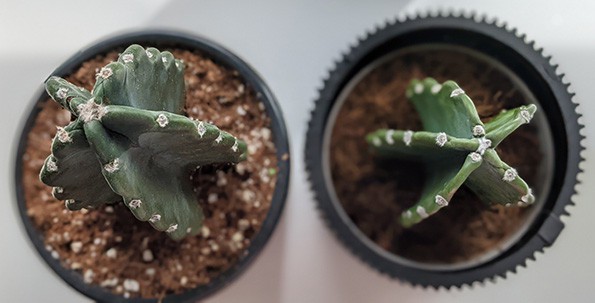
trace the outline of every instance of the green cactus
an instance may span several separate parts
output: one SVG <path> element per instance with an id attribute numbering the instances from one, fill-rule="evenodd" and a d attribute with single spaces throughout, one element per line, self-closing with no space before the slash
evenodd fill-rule
<path id="1" fill-rule="evenodd" d="M 52 144 L 52 153 L 46 160 L 40 173 L 41 182 L 54 187 L 53 194 L 57 199 L 64 200 L 69 210 L 92 209 L 107 203 L 115 203 L 122 201 L 139 220 L 148 221 L 155 229 L 167 232 L 170 237 L 176 240 L 199 233 L 203 218 L 203 213 L 197 202 L 193 189 L 191 175 L 199 166 L 221 163 L 236 163 L 246 159 L 246 146 L 244 142 L 208 123 L 193 120 L 182 115 L 185 101 L 184 67 L 182 62 L 174 58 L 170 52 L 161 52 L 154 48 L 145 49 L 138 45 L 131 45 L 120 55 L 117 62 L 113 62 L 100 69 L 92 93 L 57 77 L 51 77 L 45 82 L 48 94 L 76 117 L 67 127 L 59 128 Z"/>
<path id="2" fill-rule="evenodd" d="M 510 110 L 505 110 L 485 124 L 480 120 L 473 102 L 455 82 L 447 81 L 441 85 L 431 78 L 427 78 L 423 81 L 413 80 L 407 89 L 406 94 L 415 107 L 421 119 L 424 131 L 380 129 L 367 135 L 366 139 L 374 153 L 380 156 L 401 158 L 424 162 L 427 179 L 420 200 L 413 206 L 402 213 L 399 222 L 405 227 L 409 227 L 419 222 L 448 205 L 458 188 L 464 184 L 480 197 L 485 203 L 496 203 L 508 206 L 514 205 L 525 206 L 533 203 L 535 199 L 530 188 L 514 169 L 500 159 L 495 149 L 498 144 L 521 125 L 530 122 L 536 110 L 536 105 L 523 106 Z"/>

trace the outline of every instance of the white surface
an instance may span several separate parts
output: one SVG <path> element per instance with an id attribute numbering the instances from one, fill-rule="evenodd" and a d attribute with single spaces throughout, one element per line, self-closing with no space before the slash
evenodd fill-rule
<path id="1" fill-rule="evenodd" d="M 587 6 L 581 1 L 477 1 L 254 1 L 105 1 L 40 1 L 36 3 L 0 0 L 0 92 L 3 107 L 0 134 L 5 144 L 1 151 L 0 195 L 4 205 L 0 214 L 2 237 L 0 260 L 0 297 L 2 302 L 89 302 L 54 275 L 32 250 L 17 218 L 12 188 L 13 146 L 22 117 L 34 92 L 51 71 L 80 48 L 117 31 L 162 26 L 181 29 L 209 37 L 228 47 L 256 68 L 277 96 L 284 111 L 292 141 L 292 188 L 282 221 L 267 247 L 250 269 L 233 284 L 211 298 L 210 302 L 592 302 L 594 296 L 595 266 L 593 237 L 595 206 L 588 198 L 595 194 L 595 170 L 593 163 L 593 142 L 588 139 L 584 174 L 580 177 L 588 186 L 579 186 L 571 218 L 566 218 L 567 226 L 553 247 L 538 255 L 538 261 L 505 280 L 498 278 L 496 284 L 478 285 L 472 290 L 436 291 L 413 288 L 377 274 L 346 251 L 323 224 L 316 211 L 305 178 L 302 152 L 308 114 L 323 78 L 335 58 L 367 30 L 395 16 L 436 7 L 473 10 L 506 20 L 541 45 L 567 75 L 588 123 L 584 133 L 591 138 L 595 136 L 595 87 L 592 73 L 595 69 L 595 30 L 594 5 Z"/>

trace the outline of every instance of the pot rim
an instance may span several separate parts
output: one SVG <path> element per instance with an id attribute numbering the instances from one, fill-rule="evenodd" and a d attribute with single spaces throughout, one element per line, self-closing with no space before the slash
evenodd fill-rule
<path id="1" fill-rule="evenodd" d="M 542 55 L 541 49 L 535 49 L 533 42 L 525 42 L 525 36 L 517 34 L 516 29 L 508 30 L 505 25 L 469 14 L 444 14 L 418 16 L 390 22 L 357 42 L 331 70 L 325 80 L 309 122 L 305 151 L 306 165 L 311 186 L 323 216 L 330 227 L 345 246 L 366 263 L 391 277 L 401 279 L 415 285 L 445 287 L 468 285 L 475 281 L 504 275 L 509 271 L 515 272 L 517 265 L 525 265 L 527 259 L 534 259 L 534 253 L 552 244 L 565 226 L 559 217 L 568 214 L 563 207 L 573 204 L 571 200 L 579 167 L 582 136 L 579 132 L 578 116 L 575 111 L 576 103 L 572 103 L 572 95 L 567 90 L 568 86 L 556 72 L 557 67 L 549 63 L 550 58 Z M 468 269 L 439 271 L 417 268 L 394 262 L 371 249 L 343 223 L 334 206 L 324 179 L 322 154 L 324 146 L 323 138 L 327 120 L 340 93 L 348 82 L 363 68 L 386 53 L 407 47 L 435 43 L 442 43 L 470 48 L 500 62 L 516 73 L 530 89 L 544 109 L 552 131 L 553 141 L 557 143 L 564 142 L 554 152 L 555 165 L 554 174 L 561 174 L 554 182 L 544 207 L 525 236 L 516 244 L 493 260 Z M 537 84 L 543 85 L 543 89 L 536 92 Z M 510 62 L 523 63 L 512 67 Z M 487 48 L 498 47 L 498 52 Z M 548 95 L 545 100 L 540 97 Z"/>
<path id="2" fill-rule="evenodd" d="M 237 71 L 245 82 L 255 90 L 258 100 L 262 102 L 271 120 L 271 129 L 276 150 L 278 173 L 270 208 L 260 230 L 253 239 L 247 251 L 236 263 L 205 285 L 184 292 L 180 294 L 167 295 L 163 299 L 125 298 L 97 285 L 85 284 L 80 273 L 64 267 L 45 249 L 44 238 L 28 216 L 22 184 L 23 155 L 27 144 L 27 135 L 30 131 L 40 110 L 37 105 L 49 98 L 42 85 L 35 94 L 21 121 L 16 147 L 13 151 L 14 167 L 14 188 L 20 219 L 28 236 L 39 255 L 52 270 L 70 286 L 86 296 L 99 302 L 136 302 L 140 303 L 159 302 L 191 302 L 204 299 L 230 284 L 242 274 L 257 257 L 272 235 L 284 209 L 289 188 L 290 166 L 290 151 L 288 134 L 282 112 L 277 100 L 260 75 L 245 61 L 221 45 L 205 37 L 184 31 L 165 29 L 147 29 L 143 30 L 117 33 L 98 40 L 78 51 L 50 74 L 54 76 L 65 76 L 70 74 L 84 62 L 119 47 L 125 47 L 134 43 L 161 47 L 166 46 L 199 51 L 218 64 Z"/>

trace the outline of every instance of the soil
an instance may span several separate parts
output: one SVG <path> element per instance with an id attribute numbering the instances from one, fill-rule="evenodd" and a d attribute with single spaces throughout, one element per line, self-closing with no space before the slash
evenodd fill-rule
<path id="1" fill-rule="evenodd" d="M 455 50 L 434 49 L 401 54 L 376 67 L 356 84 L 345 100 L 332 131 L 330 149 L 330 166 L 335 189 L 339 199 L 348 215 L 363 233 L 385 250 L 408 259 L 433 264 L 450 264 L 466 261 L 483 254 L 500 245 L 518 230 L 529 214 L 528 208 L 507 207 L 482 203 L 478 197 L 464 186 L 456 193 L 448 207 L 411 228 L 405 229 L 397 222 L 401 212 L 414 204 L 420 196 L 424 181 L 423 164 L 395 160 L 377 159 L 370 152 L 364 138 L 367 133 L 382 128 L 421 130 L 421 124 L 415 110 L 405 96 L 406 86 L 415 78 L 433 77 L 440 82 L 454 79 L 474 101 L 481 119 L 485 122 L 504 109 L 527 104 L 527 100 L 507 76 L 484 61 Z M 516 169 L 531 187 L 537 188 L 538 168 L 542 158 L 534 124 L 522 126 L 499 145 L 497 151 L 503 160 Z"/>
<path id="2" fill-rule="evenodd" d="M 270 128 L 270 120 L 256 94 L 243 80 L 237 71 L 224 68 L 199 53 L 185 50 L 173 49 L 174 56 L 185 61 L 186 103 L 186 114 L 196 119 L 210 122 L 246 141 L 248 145 L 248 160 L 234 166 L 204 167 L 193 175 L 198 202 L 203 209 L 206 217 L 200 235 L 175 242 L 164 233 L 154 230 L 148 223 L 138 221 L 123 204 L 105 206 L 98 210 L 72 212 L 65 209 L 64 203 L 52 197 L 50 188 L 39 181 L 38 175 L 44 160 L 50 153 L 51 140 L 56 132 L 56 126 L 64 126 L 70 122 L 70 113 L 49 99 L 39 105 L 41 110 L 28 137 L 28 144 L 23 160 L 23 180 L 28 214 L 45 239 L 46 248 L 67 268 L 71 268 L 82 274 L 85 282 L 100 285 L 115 293 L 128 297 L 161 298 L 168 294 L 179 293 L 208 283 L 246 255 L 252 239 L 259 231 L 268 213 L 276 181 L 277 165 L 276 152 Z M 84 63 L 66 80 L 90 90 L 95 82 L 95 74 L 99 68 L 118 58 L 115 51 Z"/>

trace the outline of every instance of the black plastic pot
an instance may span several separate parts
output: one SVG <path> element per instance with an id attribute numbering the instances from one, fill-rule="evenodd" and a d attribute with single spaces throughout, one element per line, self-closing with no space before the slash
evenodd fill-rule
<path id="1" fill-rule="evenodd" d="M 238 71 L 247 84 L 252 87 L 265 106 L 266 111 L 271 119 L 271 128 L 277 153 L 279 171 L 270 209 L 261 229 L 253 239 L 248 250 L 232 267 L 215 278 L 208 284 L 177 295 L 167 295 L 161 302 L 194 302 L 203 299 L 228 285 L 244 271 L 258 255 L 266 244 L 278 223 L 284 207 L 289 185 L 290 167 L 288 137 L 283 116 L 276 99 L 261 77 L 245 62 L 228 50 L 209 39 L 181 32 L 153 30 L 118 35 L 99 42 L 77 53 L 51 74 L 63 77 L 74 72 L 84 62 L 118 48 L 124 48 L 133 43 L 161 48 L 167 47 L 200 51 L 216 63 L 234 70 Z M 15 159 L 15 178 L 16 200 L 21 218 L 27 233 L 35 248 L 46 263 L 68 284 L 88 297 L 99 302 L 158 302 L 158 299 L 126 299 L 98 286 L 86 284 L 81 274 L 75 271 L 62 267 L 59 260 L 54 259 L 45 248 L 43 235 L 36 228 L 27 214 L 24 191 L 22 184 L 22 158 L 27 145 L 27 137 L 41 108 L 37 106 L 49 98 L 42 87 L 35 95 L 21 132 Z"/>
<path id="2" fill-rule="evenodd" d="M 524 35 L 519 36 L 515 30 L 508 31 L 505 25 L 499 26 L 495 21 L 487 22 L 485 18 L 445 15 L 437 15 L 392 22 L 361 40 L 334 67 L 321 90 L 309 123 L 305 150 L 306 164 L 310 182 L 320 209 L 329 226 L 344 245 L 365 262 L 381 272 L 415 285 L 438 287 L 460 286 L 498 276 L 504 277 L 508 271 L 515 272 L 517 265 L 524 266 L 527 259 L 534 259 L 534 253 L 552 245 L 564 227 L 560 217 L 567 214 L 565 207 L 572 204 L 571 197 L 574 193 L 581 159 L 580 128 L 576 106 L 562 78 L 541 51 L 534 48 L 533 42 L 526 43 Z M 507 248 L 489 259 L 470 266 L 458 268 L 433 268 L 406 261 L 382 249 L 366 237 L 350 219 L 336 197 L 330 174 L 326 133 L 333 125 L 332 116 L 342 92 L 356 75 L 376 60 L 390 53 L 409 48 L 430 45 L 445 45 L 464 49 L 478 53 L 510 70 L 528 89 L 535 97 L 549 130 L 551 141 L 551 182 L 543 199 L 524 232 Z"/>

